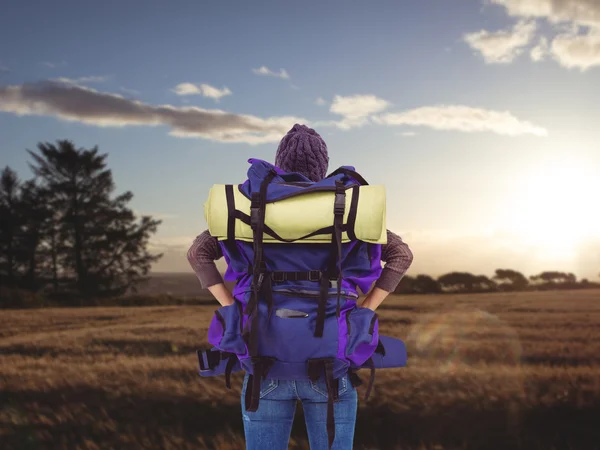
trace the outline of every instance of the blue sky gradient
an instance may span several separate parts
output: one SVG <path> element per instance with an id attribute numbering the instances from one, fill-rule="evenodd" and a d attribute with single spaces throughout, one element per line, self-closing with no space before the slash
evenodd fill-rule
<path id="1" fill-rule="evenodd" d="M 447 2 L 430 0 L 419 2 L 240 2 L 144 1 L 116 2 L 8 2 L 0 18 L 0 166 L 10 165 L 23 178 L 29 178 L 26 149 L 35 149 L 37 142 L 70 139 L 83 148 L 97 145 L 108 157 L 119 192 L 133 190 L 135 211 L 157 215 L 164 220 L 152 246 L 166 254 L 155 270 L 190 271 L 184 254 L 195 236 L 205 229 L 202 206 L 211 184 L 243 182 L 250 156 L 273 161 L 278 139 L 300 118 L 316 129 L 329 145 L 331 171 L 341 165 L 354 165 L 371 184 L 386 184 L 388 195 L 388 227 L 402 236 L 416 255 L 410 274 L 465 270 L 490 275 L 496 267 L 509 267 L 531 274 L 544 270 L 566 270 L 594 279 L 600 271 L 600 214 L 593 211 L 600 192 L 599 108 L 600 80 L 600 6 L 583 16 L 576 7 L 588 0 L 523 0 L 530 6 L 526 15 L 513 0 Z M 172 136 L 172 126 L 124 123 L 114 127 L 118 111 L 96 110 L 95 98 L 112 93 L 149 106 L 195 107 L 263 119 L 289 117 L 266 125 L 262 143 L 224 142 L 217 135 Z M 113 120 L 110 126 L 82 122 L 75 111 L 67 122 L 56 98 L 71 95 L 71 86 L 95 100 L 79 106 L 81 117 L 100 114 Z M 232 91 L 218 98 L 174 92 L 182 82 Z M 33 99 L 26 86 L 43 86 L 50 79 L 56 96 Z M 396 125 L 389 113 L 419 121 L 420 126 Z M 289 78 L 261 75 L 252 70 L 265 66 L 275 74 L 284 69 Z M 541 58 L 534 58 L 530 52 L 546 38 Z M 570 207 L 555 196 L 579 199 Z M 368 112 L 374 101 L 386 104 Z M 443 113 L 445 106 L 463 107 Z M 446 129 L 436 128 L 447 119 Z M 347 106 L 352 97 L 357 107 Z"/>

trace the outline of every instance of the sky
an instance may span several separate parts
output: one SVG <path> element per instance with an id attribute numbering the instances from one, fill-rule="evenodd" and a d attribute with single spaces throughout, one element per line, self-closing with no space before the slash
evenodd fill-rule
<path id="1" fill-rule="evenodd" d="M 372 184 L 384 184 L 387 192 L 387 228 L 401 236 L 415 255 L 408 275 L 427 274 L 434 276 L 456 270 L 491 276 L 497 268 L 512 268 L 530 276 L 547 269 L 573 272 L 580 278 L 597 279 L 600 269 L 600 126 L 600 3 L 595 0 L 447 0 L 352 2 L 342 0 L 290 2 L 105 1 L 101 2 L 4 0 L 0 17 L 0 167 L 11 166 L 24 180 L 31 177 L 26 149 L 35 150 L 38 143 L 69 139 L 82 148 L 98 147 L 112 170 L 118 193 L 129 190 L 135 194 L 130 206 L 139 214 L 149 214 L 163 221 L 150 249 L 165 254 L 153 270 L 174 272 L 191 271 L 185 255 L 194 238 L 207 228 L 202 209 L 211 185 L 244 182 L 251 157 L 273 162 L 278 142 L 296 122 L 313 127 L 327 143 L 331 169 L 351 164 Z"/>

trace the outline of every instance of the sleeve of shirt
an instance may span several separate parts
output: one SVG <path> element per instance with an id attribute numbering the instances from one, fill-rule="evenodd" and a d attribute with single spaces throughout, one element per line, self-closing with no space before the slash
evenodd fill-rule
<path id="1" fill-rule="evenodd" d="M 400 237 L 387 229 L 387 244 L 382 245 L 382 254 L 381 259 L 385 264 L 379 279 L 376 281 L 375 286 L 388 292 L 393 292 L 411 265 L 413 260 L 413 255 L 408 245 Z"/>
<path id="2" fill-rule="evenodd" d="M 224 283 L 223 278 L 218 270 L 214 261 L 220 259 L 223 255 L 217 239 L 206 230 L 196 237 L 187 253 L 187 258 L 201 284 L 201 287 L 204 289 L 217 284 Z"/>

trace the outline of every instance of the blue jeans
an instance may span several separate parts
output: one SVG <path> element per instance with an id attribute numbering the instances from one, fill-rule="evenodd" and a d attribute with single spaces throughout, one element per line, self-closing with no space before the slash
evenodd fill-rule
<path id="1" fill-rule="evenodd" d="M 261 380 L 260 399 L 256 412 L 246 412 L 244 399 L 249 376 L 246 372 L 242 387 L 241 400 L 246 446 L 246 450 L 287 450 L 297 403 L 299 399 L 302 403 L 309 442 L 311 450 L 328 450 L 328 439 L 326 425 L 328 395 L 325 381 L 322 377 L 315 383 L 309 380 L 283 380 L 271 379 Z M 357 409 L 357 392 L 350 382 L 347 373 L 339 380 L 339 402 L 334 403 L 335 439 L 331 450 L 352 450 Z"/>

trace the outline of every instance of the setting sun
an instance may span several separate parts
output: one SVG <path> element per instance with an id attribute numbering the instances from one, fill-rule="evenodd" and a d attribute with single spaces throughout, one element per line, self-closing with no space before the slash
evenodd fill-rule
<path id="1" fill-rule="evenodd" d="M 571 257 L 579 243 L 600 233 L 600 211 L 594 205 L 593 199 L 600 191 L 600 176 L 582 164 L 566 161 L 561 161 L 543 166 L 526 176 L 518 190 L 520 195 L 515 204 L 514 214 L 509 227 L 523 238 L 528 245 L 539 246 L 547 257 Z"/>

